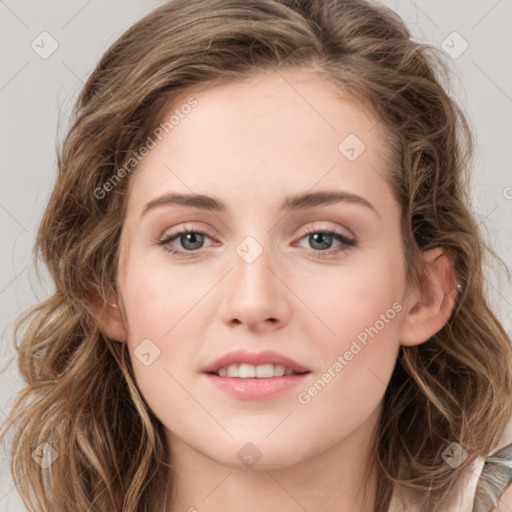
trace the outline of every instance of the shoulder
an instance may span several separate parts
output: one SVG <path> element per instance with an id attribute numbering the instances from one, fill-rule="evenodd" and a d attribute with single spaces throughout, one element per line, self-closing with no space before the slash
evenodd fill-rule
<path id="1" fill-rule="evenodd" d="M 476 510 L 495 512 L 512 512 L 512 442 L 487 458 L 478 485 L 475 502 L 477 505 Z"/>
<path id="2" fill-rule="evenodd" d="M 476 491 L 473 510 L 477 512 L 512 512 L 512 419 L 502 434 L 493 452 L 485 459 L 485 463 L 481 472 Z"/>
<path id="3" fill-rule="evenodd" d="M 498 499 L 498 508 L 493 508 L 492 512 L 512 512 L 512 484 L 510 484 L 502 496 Z"/>
<path id="4" fill-rule="evenodd" d="M 500 439 L 499 449 L 503 454 L 506 461 L 505 464 L 508 464 L 509 474 L 512 474 L 512 419 L 508 424 Z M 510 483 L 498 500 L 498 508 L 493 510 L 493 512 L 512 512 L 512 483 Z"/>
<path id="5" fill-rule="evenodd" d="M 503 453 L 495 454 L 486 460 L 477 485 L 474 500 L 474 512 L 512 512 L 512 458 L 509 453 Z"/>

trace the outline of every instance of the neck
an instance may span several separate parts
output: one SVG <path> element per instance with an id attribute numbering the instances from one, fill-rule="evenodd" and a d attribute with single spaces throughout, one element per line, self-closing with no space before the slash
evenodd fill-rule
<path id="1" fill-rule="evenodd" d="M 375 509 L 377 482 L 376 467 L 368 472 L 367 463 L 373 455 L 370 451 L 371 428 L 363 427 L 327 450 L 287 467 L 263 467 L 249 469 L 223 465 L 199 452 L 176 437 L 169 438 L 171 448 L 171 464 L 173 468 L 172 505 L 168 512 L 233 512 L 241 510 L 248 512 L 258 512 L 262 510 L 277 510 L 289 512 L 321 510 L 327 512 L 369 512 Z"/>

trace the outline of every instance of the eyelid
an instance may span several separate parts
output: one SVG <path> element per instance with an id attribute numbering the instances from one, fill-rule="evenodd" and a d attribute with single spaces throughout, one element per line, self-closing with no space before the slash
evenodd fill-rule
<path id="1" fill-rule="evenodd" d="M 202 227 L 198 224 L 191 222 L 172 229 L 170 232 L 166 231 L 159 238 L 160 241 L 168 239 L 184 232 L 192 231 L 207 235 L 211 238 L 214 238 L 208 229 Z M 346 228 L 343 228 L 350 233 L 347 234 L 340 232 L 338 227 L 328 227 L 314 223 L 313 225 L 302 229 L 298 237 L 301 238 L 311 233 L 320 231 L 325 232 L 335 231 L 338 234 L 347 239 L 353 240 L 357 242 L 357 238 L 353 235 L 351 231 Z"/>
<path id="2" fill-rule="evenodd" d="M 309 234 L 321 232 L 332 236 L 340 242 L 340 245 L 326 250 L 317 250 L 305 248 L 309 254 L 319 258 L 327 258 L 334 257 L 338 254 L 358 246 L 359 242 L 353 234 L 347 235 L 340 231 L 339 227 L 334 228 L 313 224 L 303 229 L 300 234 L 295 237 L 293 242 L 294 246 Z M 204 229 L 193 223 L 182 225 L 166 233 L 159 238 L 158 243 L 164 246 L 168 245 L 173 239 L 177 239 L 182 235 L 191 232 L 198 233 L 211 239 L 215 238 L 209 234 L 209 229 Z M 192 251 L 187 251 L 179 249 L 165 249 L 170 253 L 182 258 L 191 258 L 196 254 L 200 254 L 202 250 L 208 247 L 203 247 Z"/>
<path id="3" fill-rule="evenodd" d="M 311 257 L 328 260 L 337 258 L 344 253 L 359 246 L 359 241 L 355 237 L 346 235 L 339 231 L 338 228 L 325 228 L 312 226 L 308 228 L 298 237 L 294 243 L 294 247 L 304 238 L 313 233 L 322 233 L 327 234 L 337 240 L 340 244 L 337 246 L 332 247 L 326 250 L 317 250 L 309 248 L 304 248 Z"/>
<path id="4" fill-rule="evenodd" d="M 321 222 L 319 223 L 314 223 L 304 228 L 301 232 L 300 237 L 312 233 L 320 231 L 325 232 L 335 232 L 346 239 L 351 240 L 357 241 L 357 239 L 350 229 L 346 228 L 341 228 L 338 226 L 325 226 L 325 222 L 322 226 Z M 342 229 L 347 232 L 347 233 L 342 232 Z"/>
<path id="5" fill-rule="evenodd" d="M 214 238 L 208 229 L 199 226 L 193 223 L 188 223 L 164 232 L 164 234 L 159 237 L 159 241 L 163 242 L 166 240 L 171 239 L 177 236 L 187 232 L 193 232 L 205 235 L 210 238 Z"/>

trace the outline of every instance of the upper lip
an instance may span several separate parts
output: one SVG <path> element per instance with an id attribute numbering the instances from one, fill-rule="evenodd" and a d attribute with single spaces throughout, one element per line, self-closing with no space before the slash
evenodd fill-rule
<path id="1" fill-rule="evenodd" d="M 222 356 L 206 366 L 203 370 L 204 373 L 209 373 L 216 372 L 221 368 L 227 367 L 232 364 L 248 364 L 256 366 L 267 364 L 281 365 L 294 371 L 300 373 L 311 371 L 310 370 L 292 359 L 277 352 L 269 350 L 258 352 L 251 352 L 244 350 L 235 350 Z"/>

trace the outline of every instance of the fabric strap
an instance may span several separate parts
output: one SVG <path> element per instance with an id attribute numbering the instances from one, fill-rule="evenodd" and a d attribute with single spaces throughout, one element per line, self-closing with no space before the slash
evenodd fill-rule
<path id="1" fill-rule="evenodd" d="M 487 458 L 482 470 L 475 494 L 474 506 L 472 512 L 491 512 L 494 508 L 498 508 L 498 501 L 512 481 L 512 444 L 509 444 L 492 455 Z"/>

